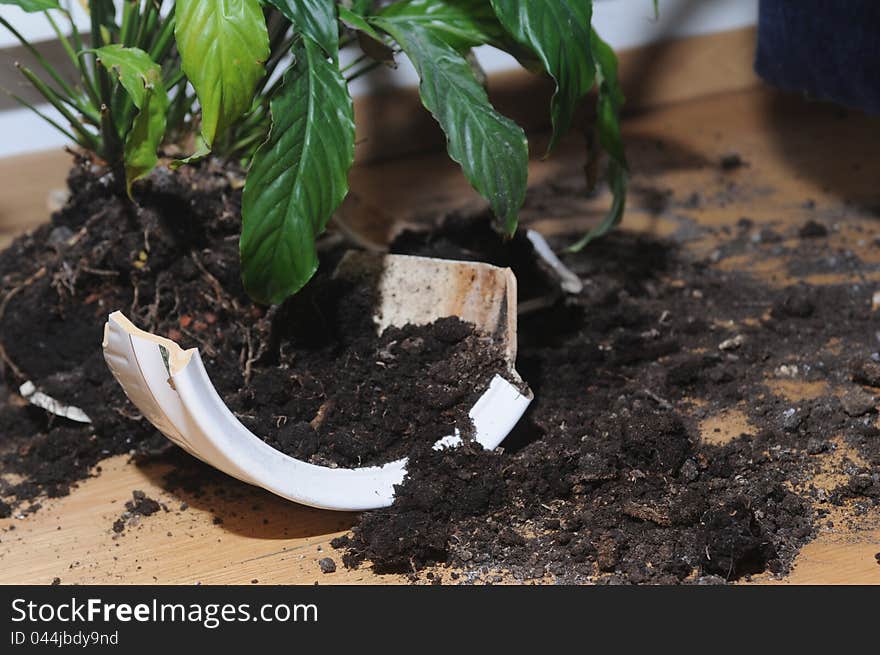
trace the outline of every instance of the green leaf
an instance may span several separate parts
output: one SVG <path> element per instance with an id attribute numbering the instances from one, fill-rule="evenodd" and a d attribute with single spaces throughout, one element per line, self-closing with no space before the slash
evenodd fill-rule
<path id="1" fill-rule="evenodd" d="M 258 302 L 279 303 L 303 287 L 319 266 L 314 242 L 348 191 L 347 175 L 354 158 L 354 125 L 352 100 L 338 66 L 326 58 L 320 47 L 306 36 L 294 48 L 295 61 L 285 73 L 283 84 L 271 102 L 271 111 L 274 122 L 267 140 L 254 155 L 243 193 L 243 226 L 241 240 L 242 277 L 246 290 Z"/>
<path id="2" fill-rule="evenodd" d="M 17 6 L 26 12 L 31 13 L 44 11 L 54 9 L 61 9 L 60 5 L 54 0 L 0 0 L 0 5 L 12 5 Z"/>
<path id="3" fill-rule="evenodd" d="M 195 89 L 201 108 L 201 125 L 202 135 L 208 145 L 251 107 L 255 88 L 265 72 L 264 64 L 269 55 L 269 40 L 266 26 L 259 0 L 177 0 L 175 34 L 183 71 Z"/>
<path id="4" fill-rule="evenodd" d="M 504 38 L 504 30 L 496 17 L 488 0 L 404 0 L 387 6 L 377 15 L 381 20 L 404 26 L 419 26 L 430 31 L 457 50 L 463 51 L 475 46 L 496 42 Z"/>
<path id="5" fill-rule="evenodd" d="M 339 38 L 337 25 L 336 6 L 333 0 L 266 0 L 291 21 L 295 32 L 309 37 L 319 45 L 327 55 L 336 60 L 338 59 Z"/>
<path id="6" fill-rule="evenodd" d="M 152 93 L 155 88 L 162 88 L 161 68 L 144 51 L 136 48 L 128 48 L 115 44 L 89 51 L 96 55 L 100 63 L 111 72 L 115 73 L 120 83 L 137 107 L 141 107 L 146 100 L 146 96 Z"/>
<path id="7" fill-rule="evenodd" d="M 355 13 L 363 16 L 370 12 L 374 3 L 374 0 L 350 0 L 348 3 L 343 0 L 350 10 Z"/>
<path id="8" fill-rule="evenodd" d="M 591 35 L 597 70 L 598 83 L 597 114 L 597 124 L 600 142 L 602 146 L 617 163 L 624 169 L 628 168 L 624 151 L 619 122 L 619 114 L 624 102 L 624 97 L 619 82 L 617 70 L 617 58 L 612 48 L 593 31 Z"/>
<path id="9" fill-rule="evenodd" d="M 541 61 L 547 73 L 553 77 L 557 87 L 551 105 L 553 132 L 547 152 L 552 151 L 570 127 L 579 102 L 593 88 L 595 67 L 591 53 L 590 40 L 592 0 L 544 0 L 537 2 L 530 0 L 491 0 L 498 18 L 507 31 L 519 42 L 534 51 Z"/>
<path id="10" fill-rule="evenodd" d="M 179 159 L 174 160 L 169 163 L 169 167 L 172 170 L 176 170 L 182 166 L 194 163 L 203 159 L 211 154 L 211 150 L 201 135 L 197 135 L 195 139 L 195 145 L 194 152 L 189 156 Z"/>
<path id="11" fill-rule="evenodd" d="M 132 183 L 148 174 L 155 166 L 158 160 L 157 150 L 163 139 L 166 127 L 167 97 L 163 91 L 147 94 L 139 111 L 133 120 L 132 126 L 125 140 L 124 147 L 124 157 L 127 187 L 130 193 Z"/>
<path id="12" fill-rule="evenodd" d="M 625 206 L 628 178 L 628 165 L 625 155 L 619 120 L 619 116 L 624 100 L 617 73 L 617 59 L 612 48 L 593 31 L 591 37 L 596 62 L 599 85 L 597 101 L 597 129 L 600 143 L 609 156 L 609 160 L 606 176 L 613 198 L 612 205 L 602 222 L 569 248 L 573 252 L 579 251 L 593 240 L 606 234 L 622 221 Z"/>
<path id="13" fill-rule="evenodd" d="M 606 176 L 613 197 L 612 204 L 602 221 L 579 240 L 567 248 L 567 252 L 578 252 L 594 240 L 605 235 L 618 225 L 622 219 L 625 207 L 628 179 L 628 171 L 612 159 L 608 165 Z"/>
<path id="14" fill-rule="evenodd" d="M 357 14 L 343 6 L 338 5 L 339 18 L 345 25 L 354 30 L 359 31 L 364 33 L 373 39 L 381 42 L 382 38 L 367 21 L 364 16 Z"/>
<path id="15" fill-rule="evenodd" d="M 340 21 L 355 32 L 360 46 L 363 52 L 374 60 L 389 64 L 394 64 L 394 50 L 385 43 L 382 37 L 367 21 L 362 15 L 357 14 L 339 4 L 338 8 Z"/>
<path id="16" fill-rule="evenodd" d="M 127 187 L 130 193 L 132 183 L 150 172 L 155 166 L 158 159 L 157 150 L 164 136 L 166 126 L 167 94 L 163 84 L 160 66 L 152 61 L 147 53 L 137 48 L 126 48 L 118 44 L 92 50 L 101 64 L 116 76 L 138 110 L 124 139 L 124 158 Z"/>
<path id="17" fill-rule="evenodd" d="M 372 23 L 393 37 L 411 60 L 419 74 L 421 100 L 445 131 L 449 156 L 460 164 L 466 177 L 478 192 L 488 200 L 493 211 L 510 235 L 516 230 L 518 212 L 525 198 L 528 172 L 528 147 L 524 131 L 512 121 L 498 113 L 489 102 L 486 92 L 476 79 L 466 59 L 437 34 L 420 23 L 376 18 Z"/>

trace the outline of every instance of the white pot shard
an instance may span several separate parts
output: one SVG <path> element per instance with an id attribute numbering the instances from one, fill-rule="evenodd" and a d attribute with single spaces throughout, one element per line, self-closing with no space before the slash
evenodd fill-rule
<path id="1" fill-rule="evenodd" d="M 120 312 L 113 312 L 106 323 L 103 347 L 106 362 L 129 398 L 156 428 L 187 452 L 231 476 L 298 503 L 324 509 L 357 511 L 389 506 L 394 500 L 394 486 L 401 483 L 406 473 L 406 458 L 378 466 L 349 469 L 318 466 L 283 454 L 252 433 L 231 412 L 213 386 L 197 349 L 184 350 L 173 341 L 138 329 Z M 516 281 L 511 271 L 483 264 L 370 253 L 349 253 L 337 269 L 337 275 L 360 275 L 368 268 L 379 274 L 380 306 L 375 317 L 377 326 L 429 323 L 441 317 L 456 315 L 499 340 L 508 356 L 508 378 L 520 381 L 513 367 L 516 349 Z M 475 426 L 475 440 L 487 449 L 495 449 L 510 432 L 529 405 L 532 395 L 498 374 L 468 413 Z M 455 434 L 438 441 L 437 447 L 452 447 L 461 440 Z"/>
<path id="2" fill-rule="evenodd" d="M 31 404 L 53 414 L 67 419 L 73 421 L 87 424 L 92 422 L 86 413 L 80 408 L 70 405 L 65 404 L 46 394 L 38 390 L 32 381 L 27 381 L 19 387 L 19 394 Z"/>
<path id="3" fill-rule="evenodd" d="M 563 291 L 569 294 L 575 295 L 580 294 L 583 290 L 583 283 L 577 275 L 567 267 L 562 262 L 552 249 L 544 237 L 538 231 L 529 228 L 526 232 L 526 236 L 531 243 L 537 256 L 543 260 L 556 275 Z"/>

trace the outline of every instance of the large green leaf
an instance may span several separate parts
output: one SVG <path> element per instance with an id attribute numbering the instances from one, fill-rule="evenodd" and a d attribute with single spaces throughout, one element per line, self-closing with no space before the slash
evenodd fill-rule
<path id="1" fill-rule="evenodd" d="M 127 186 L 130 192 L 131 184 L 151 171 L 157 163 L 157 150 L 164 136 L 166 126 L 167 94 L 162 81 L 161 67 L 153 61 L 147 53 L 137 48 L 126 48 L 120 45 L 110 45 L 93 51 L 99 62 L 116 76 L 138 110 L 125 137 L 124 148 L 124 158 Z"/>
<path id="2" fill-rule="evenodd" d="M 294 31 L 309 37 L 317 43 L 334 60 L 338 58 L 338 31 L 336 11 L 336 6 L 334 0 L 266 0 L 274 6 L 292 22 Z"/>
<path id="3" fill-rule="evenodd" d="M 547 72 L 554 78 L 557 88 L 551 104 L 553 131 L 548 151 L 552 150 L 571 125 L 575 111 L 580 101 L 593 87 L 595 76 L 595 66 L 591 52 L 590 39 L 592 0 L 490 0 L 501 23 L 517 41 L 531 49 L 538 56 Z"/>
<path id="4" fill-rule="evenodd" d="M 348 191 L 347 175 L 354 158 L 354 126 L 352 101 L 338 66 L 326 58 L 320 47 L 308 37 L 294 48 L 295 61 L 286 72 L 282 86 L 270 104 L 273 123 L 268 139 L 254 155 L 243 193 L 243 227 L 241 239 L 242 276 L 246 290 L 257 302 L 278 303 L 299 290 L 313 276 L 318 264 L 314 241 Z"/>
<path id="5" fill-rule="evenodd" d="M 264 64 L 269 55 L 269 40 L 266 26 L 259 0 L 177 0 L 175 34 L 184 72 L 196 91 L 201 108 L 201 125 L 202 135 L 209 146 L 213 144 L 214 139 L 250 108 L 257 83 L 265 73 Z"/>
<path id="6" fill-rule="evenodd" d="M 29 13 L 38 12 L 54 9 L 59 9 L 61 8 L 56 0 L 0 0 L 0 5 L 12 5 L 17 6 Z"/>
<path id="7" fill-rule="evenodd" d="M 406 26 L 420 26 L 440 37 L 457 50 L 464 50 L 479 45 L 491 43 L 504 38 L 504 29 L 498 21 L 488 0 L 405 0 L 386 6 L 378 15 L 381 20 L 388 21 Z"/>
<path id="8" fill-rule="evenodd" d="M 488 200 L 493 211 L 511 235 L 516 229 L 518 212 L 525 198 L 528 170 L 528 146 L 524 132 L 514 122 L 498 113 L 491 105 L 484 89 L 477 81 L 465 57 L 434 32 L 418 22 L 395 19 L 375 18 L 372 23 L 394 38 L 414 64 L 421 78 L 420 91 L 422 102 L 440 124 L 447 137 L 447 147 L 450 157 L 460 164 L 466 177 L 478 192 Z"/>
<path id="9" fill-rule="evenodd" d="M 606 175 L 609 187 L 613 196 L 612 204 L 603 221 L 568 249 L 572 251 L 578 251 L 595 239 L 603 236 L 621 222 L 624 213 L 628 180 L 628 165 L 625 155 L 619 120 L 619 116 L 624 100 L 617 73 L 617 59 L 611 47 L 592 30 L 591 38 L 596 64 L 598 81 L 597 114 L 596 125 L 600 143 L 609 156 L 609 162 Z"/>

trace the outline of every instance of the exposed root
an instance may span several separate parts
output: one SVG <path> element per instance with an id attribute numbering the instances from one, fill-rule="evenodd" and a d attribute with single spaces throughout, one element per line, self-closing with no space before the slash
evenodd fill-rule
<path id="1" fill-rule="evenodd" d="M 239 307 L 237 301 L 232 297 L 228 295 L 217 278 L 206 269 L 194 249 L 190 254 L 193 261 L 199 270 L 208 282 L 214 292 L 217 305 L 227 310 L 238 311 Z"/>
<path id="2" fill-rule="evenodd" d="M 241 326 L 245 339 L 245 346 L 242 350 L 240 358 L 240 365 L 243 371 L 243 377 L 245 385 L 249 385 L 252 375 L 252 367 L 257 358 L 254 356 L 253 341 L 250 329 Z"/>
<path id="3" fill-rule="evenodd" d="M 45 276 L 47 271 L 45 267 L 41 267 L 40 269 L 26 279 L 20 284 L 11 289 L 6 295 L 0 303 L 0 320 L 1 322 L 7 307 L 12 298 L 38 280 Z"/>
<path id="4" fill-rule="evenodd" d="M 5 349 L 1 341 L 0 344 L 0 358 L 12 372 L 16 378 L 22 381 L 26 380 L 26 376 L 24 374 L 15 364 L 9 357 L 5 350 Z"/>

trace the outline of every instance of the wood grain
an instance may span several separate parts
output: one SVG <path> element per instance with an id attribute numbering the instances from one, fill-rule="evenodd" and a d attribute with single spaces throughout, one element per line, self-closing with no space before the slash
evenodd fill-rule
<path id="1" fill-rule="evenodd" d="M 47 194 L 51 189 L 63 189 L 70 164 L 70 157 L 62 151 L 36 153 L 8 158 L 0 158 L 0 184 L 3 190 L 0 194 L 0 248 L 5 248 L 14 236 L 31 227 L 47 220 L 49 209 Z"/>
<path id="2" fill-rule="evenodd" d="M 49 584 L 57 576 L 63 583 L 190 584 L 266 583 L 279 584 L 295 583 L 310 584 L 329 578 L 335 583 L 399 583 L 400 577 L 371 575 L 368 570 L 347 571 L 327 543 L 352 525 L 353 515 L 314 510 L 286 502 L 268 493 L 230 480 L 218 496 L 210 486 L 202 498 L 184 492 L 166 493 L 159 482 L 168 467 L 140 467 L 128 463 L 124 455 L 103 461 L 100 476 L 87 480 L 67 499 L 47 502 L 39 512 L 23 520 L 8 519 L 0 522 L 3 530 L 0 537 L 0 584 L 18 583 Z M 167 508 L 116 534 L 111 527 L 135 488 L 162 502 Z M 336 574 L 322 575 L 317 561 L 330 554 L 340 563 Z"/>

